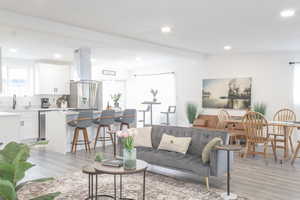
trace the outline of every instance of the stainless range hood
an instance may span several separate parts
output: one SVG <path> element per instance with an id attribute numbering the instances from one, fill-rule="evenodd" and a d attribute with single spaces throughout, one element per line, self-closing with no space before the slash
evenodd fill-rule
<path id="1" fill-rule="evenodd" d="M 70 107 L 74 108 L 83 109 L 93 109 L 102 110 L 102 82 L 92 80 L 91 54 L 91 48 L 81 48 L 74 51 L 74 63 L 71 69 L 71 75 L 72 79 L 70 83 Z"/>

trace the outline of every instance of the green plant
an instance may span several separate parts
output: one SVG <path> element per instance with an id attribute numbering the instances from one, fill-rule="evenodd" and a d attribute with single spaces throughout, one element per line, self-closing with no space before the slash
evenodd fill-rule
<path id="1" fill-rule="evenodd" d="M 116 105 L 117 105 L 121 97 L 121 93 L 116 93 L 118 94 L 111 95 L 111 99 L 113 100 L 115 106 Z"/>
<path id="2" fill-rule="evenodd" d="M 30 149 L 28 145 L 16 143 L 17 142 L 11 142 L 5 146 L 3 150 L 0 150 L 0 197 L 4 200 L 17 200 L 17 192 L 25 183 L 18 184 L 24 177 L 27 170 L 34 166 L 33 164 L 27 161 L 30 155 Z M 40 199 L 47 199 L 52 200 L 47 196 L 41 196 Z"/>
<path id="3" fill-rule="evenodd" d="M 186 108 L 186 112 L 189 123 L 192 124 L 196 118 L 196 117 L 198 110 L 198 106 L 196 104 L 192 103 L 187 103 Z"/>
<path id="4" fill-rule="evenodd" d="M 98 162 L 102 162 L 103 158 L 103 155 L 101 153 L 97 153 L 95 157 L 95 161 Z"/>
<path id="5" fill-rule="evenodd" d="M 266 111 L 267 107 L 265 103 L 262 102 L 258 103 L 258 102 L 254 104 L 253 107 L 253 111 L 260 113 L 263 115 L 267 114 L 266 113 Z"/>
<path id="6" fill-rule="evenodd" d="M 130 132 L 127 130 L 123 131 L 118 132 L 118 137 L 121 138 L 123 145 L 123 147 L 129 151 L 133 150 L 134 146 L 134 138 L 132 132 Z"/>

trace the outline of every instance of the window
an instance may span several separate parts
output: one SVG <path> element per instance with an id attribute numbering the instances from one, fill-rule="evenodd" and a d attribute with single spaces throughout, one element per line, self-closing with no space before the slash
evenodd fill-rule
<path id="1" fill-rule="evenodd" d="M 20 63 L 6 62 L 4 60 L 3 64 L 2 73 L 3 88 L 2 95 L 5 96 L 13 96 L 11 95 L 15 94 L 18 96 L 32 96 L 33 94 L 33 68 L 29 64 L 25 65 Z"/>
<path id="2" fill-rule="evenodd" d="M 146 109 L 147 105 L 140 104 L 145 101 L 153 101 L 153 96 L 150 91 L 153 89 L 158 91 L 156 98 L 161 104 L 153 106 L 153 122 L 158 124 L 161 122 L 165 122 L 164 116 L 162 116 L 160 112 L 168 110 L 168 106 L 176 106 L 176 95 L 175 78 L 175 74 L 169 73 L 164 74 L 135 76 L 128 83 L 128 91 L 127 96 L 128 100 L 128 106 L 134 108 L 138 108 L 138 110 L 142 110 Z M 176 121 L 175 116 L 170 116 L 174 118 L 169 120 L 173 123 Z M 149 116 L 147 113 L 146 120 L 148 124 L 149 121 Z M 140 118 L 143 116 L 137 116 Z"/>

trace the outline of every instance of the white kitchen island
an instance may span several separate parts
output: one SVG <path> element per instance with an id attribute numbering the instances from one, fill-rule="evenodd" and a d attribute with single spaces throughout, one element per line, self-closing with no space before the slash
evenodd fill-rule
<path id="1" fill-rule="evenodd" d="M 73 111 L 52 111 L 46 113 L 46 137 L 49 142 L 46 146 L 47 150 L 62 153 L 64 154 L 71 151 L 71 143 L 73 138 L 74 132 L 74 127 L 68 126 L 68 122 L 77 118 L 79 112 Z M 90 141 L 94 141 L 96 130 L 96 126 L 93 126 L 87 129 L 88 133 L 88 136 Z M 76 150 L 84 149 L 84 145 L 78 145 Z M 83 140 L 82 135 L 81 133 L 79 139 L 79 140 Z M 93 147 L 93 143 L 91 143 L 90 145 L 91 149 Z"/>

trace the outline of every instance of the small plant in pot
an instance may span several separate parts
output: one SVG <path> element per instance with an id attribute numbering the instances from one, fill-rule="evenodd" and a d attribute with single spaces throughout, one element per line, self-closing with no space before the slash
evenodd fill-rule
<path id="1" fill-rule="evenodd" d="M 190 102 L 188 103 L 187 103 L 186 107 L 186 111 L 188 122 L 192 125 L 197 116 L 198 110 L 198 106 L 195 104 Z"/>
<path id="2" fill-rule="evenodd" d="M 127 130 L 123 130 L 125 131 L 119 131 L 118 133 L 118 137 L 121 138 L 123 146 L 123 165 L 124 169 L 135 169 L 136 167 L 136 148 L 134 148 L 134 137 L 132 132 Z"/>
<path id="3" fill-rule="evenodd" d="M 114 103 L 114 107 L 117 108 L 119 108 L 119 101 L 122 95 L 121 93 L 116 93 L 118 94 L 111 95 L 111 99 L 112 99 Z"/>

